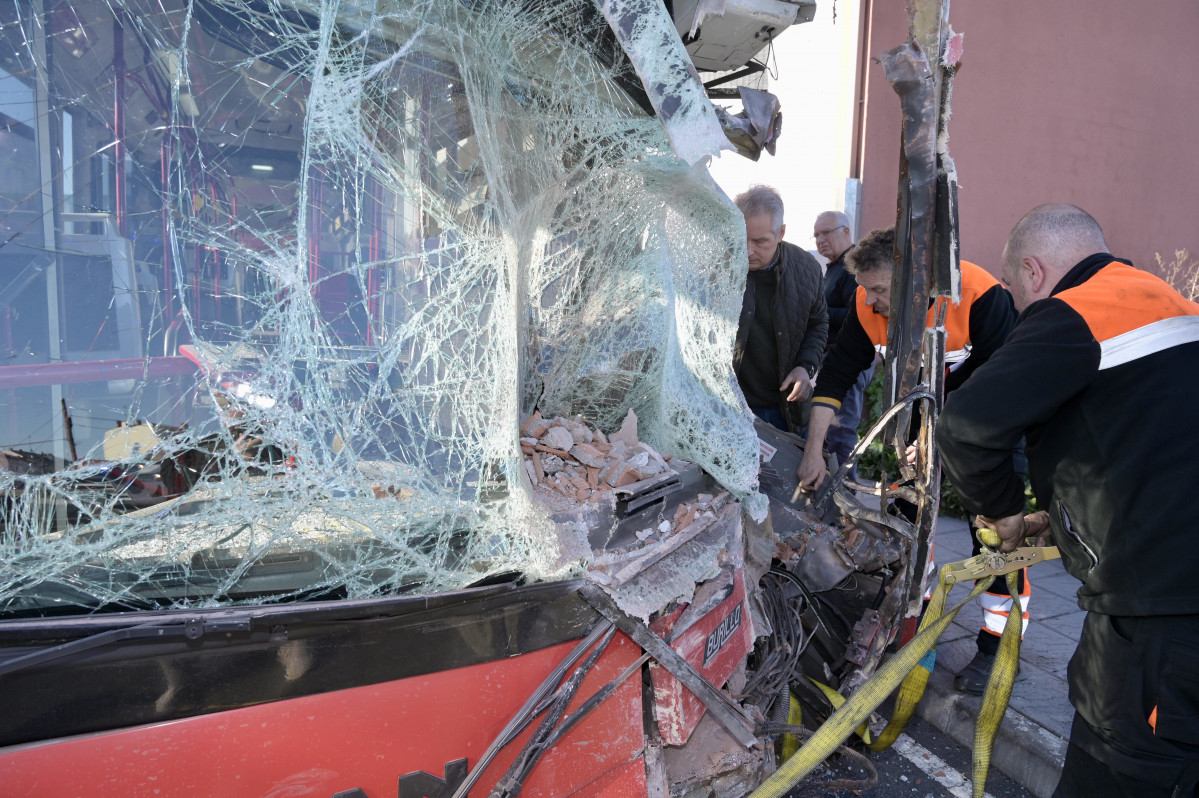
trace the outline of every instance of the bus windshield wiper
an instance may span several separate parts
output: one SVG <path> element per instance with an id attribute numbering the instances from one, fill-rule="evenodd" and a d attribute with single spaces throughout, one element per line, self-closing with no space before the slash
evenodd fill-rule
<path id="1" fill-rule="evenodd" d="M 193 616 L 178 620 L 159 620 L 100 632 L 9 660 L 0 664 L 0 677 L 67 658 L 73 658 L 99 648 L 125 640 L 166 639 L 182 638 L 191 641 L 199 640 L 208 633 L 217 632 L 250 631 L 250 619 L 223 619 L 215 623 L 199 616 Z"/>

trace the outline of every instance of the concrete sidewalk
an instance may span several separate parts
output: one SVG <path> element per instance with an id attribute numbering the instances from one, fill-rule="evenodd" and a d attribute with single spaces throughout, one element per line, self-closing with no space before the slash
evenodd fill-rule
<path id="1" fill-rule="evenodd" d="M 1067 697 L 1066 668 L 1079 639 L 1085 612 L 1079 609 L 1074 596 L 1081 583 L 1066 573 L 1060 560 L 1034 565 L 1028 573 L 1031 584 L 1030 624 L 1021 649 L 1021 671 L 1015 683 L 1007 715 L 997 734 L 991 765 L 1040 798 L 1049 798 L 1056 786 L 1067 746 L 1073 713 Z M 981 609 L 970 603 L 962 609 L 939 643 L 935 668 L 918 711 L 921 717 L 966 746 L 971 747 L 981 699 L 954 691 L 953 676 L 971 660 L 976 651 L 976 637 L 981 624 Z M 965 520 L 944 517 L 938 521 L 935 540 L 937 566 L 971 557 L 971 541 Z M 970 583 L 956 586 L 949 596 L 949 607 L 961 601 L 970 591 Z"/>

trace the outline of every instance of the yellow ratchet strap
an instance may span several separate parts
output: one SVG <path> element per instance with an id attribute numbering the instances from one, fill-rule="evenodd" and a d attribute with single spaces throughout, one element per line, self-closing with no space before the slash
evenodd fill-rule
<path id="1" fill-rule="evenodd" d="M 806 677 L 813 685 L 817 687 L 833 707 L 835 709 L 839 708 L 846 700 L 843 696 L 831 687 L 821 682 L 810 677 Z M 855 731 L 865 744 L 871 744 L 871 736 L 868 722 L 863 722 Z"/>
<path id="2" fill-rule="evenodd" d="M 940 571 L 938 583 L 915 637 L 842 703 L 806 743 L 748 798 L 782 798 L 844 742 L 898 686 L 894 715 L 869 747 L 875 752 L 887 749 L 901 734 L 924 693 L 935 659 L 936 643 L 960 610 L 992 585 L 996 576 L 1005 575 L 1013 603 L 983 698 L 974 739 L 973 796 L 983 798 L 994 736 L 1005 714 L 1018 664 L 1023 615 L 1016 585 L 1016 571 L 1031 564 L 1059 557 L 1056 547 L 1027 547 L 1006 555 L 990 550 L 963 562 L 947 564 Z M 946 598 L 953 585 L 968 578 L 977 580 L 969 595 L 945 613 Z M 997 547 L 1000 539 L 993 530 L 978 530 L 979 539 L 985 547 Z"/>

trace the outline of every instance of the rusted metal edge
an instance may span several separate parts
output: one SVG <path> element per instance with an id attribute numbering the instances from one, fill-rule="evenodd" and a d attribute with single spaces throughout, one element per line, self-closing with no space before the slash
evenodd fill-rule
<path id="1" fill-rule="evenodd" d="M 592 584 L 585 584 L 580 589 L 580 596 L 598 612 L 624 632 L 673 675 L 702 702 L 717 721 L 744 747 L 751 748 L 759 743 L 753 723 L 736 703 L 704 678 L 700 673 L 645 624 L 622 611 L 602 589 Z"/>

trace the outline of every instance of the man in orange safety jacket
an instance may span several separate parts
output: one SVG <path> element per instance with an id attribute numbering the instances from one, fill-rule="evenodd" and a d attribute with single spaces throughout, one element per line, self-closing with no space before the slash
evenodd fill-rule
<path id="1" fill-rule="evenodd" d="M 871 231 L 847 256 L 847 262 L 859 285 L 853 304 L 835 343 L 817 377 L 805 453 L 797 474 L 802 487 L 813 491 L 823 483 L 826 471 L 822 450 L 828 429 L 842 400 L 862 371 L 872 366 L 876 352 L 886 347 L 895 238 L 893 229 Z M 950 306 L 945 320 L 948 373 L 945 382 L 947 394 L 955 390 L 1000 347 L 1015 323 L 1016 312 L 1010 294 L 991 273 L 972 263 L 961 261 L 961 302 Z M 992 590 L 979 596 L 983 619 L 977 638 L 977 654 L 955 679 L 956 689 L 972 694 L 982 694 L 998 648 L 998 640 L 1013 602 L 1000 582 Z M 1027 629 L 1030 588 L 1024 570 L 1020 573 L 1021 614 Z M 935 308 L 930 306 L 927 324 L 933 325 Z"/>

